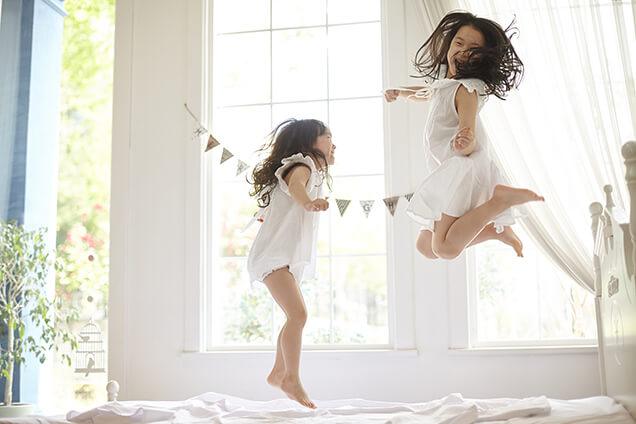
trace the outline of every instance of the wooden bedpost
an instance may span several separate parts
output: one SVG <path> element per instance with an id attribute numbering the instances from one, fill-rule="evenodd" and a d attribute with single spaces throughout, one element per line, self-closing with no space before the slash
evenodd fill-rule
<path id="1" fill-rule="evenodd" d="M 117 401 L 118 393 L 120 388 L 118 382 L 114 380 L 110 380 L 107 384 L 106 388 L 107 392 L 107 398 L 108 402 Z"/>
<path id="2" fill-rule="evenodd" d="M 599 374 L 601 386 L 601 395 L 606 395 L 607 391 L 605 369 L 605 361 L 603 345 L 604 341 L 603 324 L 601 312 L 602 291 L 601 268 L 599 254 L 601 249 L 605 246 L 603 241 L 604 237 L 603 234 L 599 234 L 599 226 L 601 223 L 601 219 L 603 212 L 603 207 L 599 202 L 595 202 L 590 205 L 589 209 L 592 219 L 592 223 L 591 227 L 592 231 L 594 245 L 593 254 L 593 264 L 595 280 L 594 283 L 594 300 L 597 329 L 598 353 L 598 358 Z"/>
<path id="3" fill-rule="evenodd" d="M 629 141 L 622 146 L 622 154 L 625 160 L 626 170 L 626 180 L 629 192 L 630 199 L 629 204 L 629 210 L 630 222 L 629 229 L 633 248 L 631 257 L 632 269 L 635 269 L 636 265 L 636 244 L 633 243 L 636 241 L 636 209 L 635 205 L 636 201 L 636 141 Z"/>

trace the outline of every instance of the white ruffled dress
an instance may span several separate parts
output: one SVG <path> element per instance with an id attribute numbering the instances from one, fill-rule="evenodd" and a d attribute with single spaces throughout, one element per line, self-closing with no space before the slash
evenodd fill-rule
<path id="1" fill-rule="evenodd" d="M 298 153 L 282 160 L 282 166 L 276 170 L 275 174 L 278 180 L 277 184 L 272 191 L 269 206 L 262 210 L 260 217 L 264 220 L 249 252 L 247 265 L 250 281 L 258 281 L 263 282 L 264 278 L 274 271 L 288 266 L 297 283 L 315 278 L 316 272 L 317 231 L 320 212 L 307 211 L 291 197 L 288 186 L 283 177 L 286 171 L 295 164 L 300 163 L 307 165 L 312 171 L 306 187 L 309 198 L 313 200 L 322 196 L 322 186 L 323 178 L 311 157 Z"/>
<path id="2" fill-rule="evenodd" d="M 455 98 L 458 88 L 462 85 L 472 92 L 478 92 L 478 113 L 487 99 L 485 82 L 478 79 L 453 79 L 443 78 L 435 81 L 415 96 L 430 98 L 430 108 L 423 135 L 425 151 L 427 155 L 426 164 L 434 163 L 435 168 L 425 179 L 414 193 L 407 209 L 407 214 L 422 226 L 421 230 L 434 230 L 434 222 L 440 220 L 443 214 L 455 217 L 459 217 L 490 199 L 497 184 L 507 184 L 490 155 L 489 141 L 478 115 L 476 119 L 475 136 L 476 148 L 470 155 L 466 156 L 452 150 L 452 142 L 459 129 L 459 119 L 455 106 Z M 508 209 L 493 220 L 497 232 L 503 231 L 503 227 L 513 225 L 515 221 L 512 209 Z"/>

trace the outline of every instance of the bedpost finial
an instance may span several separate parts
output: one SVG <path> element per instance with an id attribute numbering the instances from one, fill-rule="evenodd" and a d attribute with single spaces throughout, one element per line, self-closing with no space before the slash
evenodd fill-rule
<path id="1" fill-rule="evenodd" d="M 605 191 L 606 203 L 606 208 L 611 211 L 614 206 L 615 208 L 615 204 L 612 197 L 613 188 L 612 186 L 608 184 L 603 187 L 604 193 Z"/>
<path id="2" fill-rule="evenodd" d="M 625 160 L 633 159 L 636 158 L 636 141 L 627 141 L 622 147 L 621 152 Z"/>
<path id="3" fill-rule="evenodd" d="M 603 206 L 598 202 L 594 202 L 590 204 L 589 208 L 590 214 L 591 212 L 592 217 L 599 215 L 601 215 L 603 211 Z"/>
<path id="4" fill-rule="evenodd" d="M 118 394 L 120 387 L 117 381 L 113 380 L 110 380 L 107 384 L 106 388 L 107 390 L 107 398 L 109 402 L 113 401 L 117 401 Z"/>

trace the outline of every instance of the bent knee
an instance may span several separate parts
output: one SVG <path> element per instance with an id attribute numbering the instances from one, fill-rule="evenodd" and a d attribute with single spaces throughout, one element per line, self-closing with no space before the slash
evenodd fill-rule
<path id="1" fill-rule="evenodd" d="M 463 250 L 449 243 L 442 243 L 439 245 L 434 245 L 433 250 L 434 254 L 443 259 L 449 260 L 457 258 Z"/>
<path id="2" fill-rule="evenodd" d="M 429 259 L 438 259 L 438 257 L 434 252 L 430 243 L 430 242 L 425 241 L 421 240 L 418 240 L 416 244 L 416 249 L 424 256 Z"/>

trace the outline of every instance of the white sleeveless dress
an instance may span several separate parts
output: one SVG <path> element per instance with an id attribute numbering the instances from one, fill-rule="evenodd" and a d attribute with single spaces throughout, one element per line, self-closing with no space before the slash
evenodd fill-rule
<path id="1" fill-rule="evenodd" d="M 421 230 L 433 230 L 435 221 L 441 220 L 442 214 L 459 217 L 490 199 L 497 184 L 507 184 L 490 155 L 489 141 L 478 115 L 476 119 L 475 135 L 476 147 L 471 155 L 466 156 L 452 150 L 451 144 L 459 129 L 459 119 L 455 106 L 455 95 L 461 84 L 470 92 L 478 92 L 478 113 L 487 99 L 484 82 L 477 79 L 452 79 L 444 78 L 437 80 L 416 94 L 417 97 L 430 97 L 430 107 L 423 138 L 427 165 L 432 163 L 435 167 L 425 179 L 414 193 L 407 209 L 407 214 L 422 226 Z M 509 226 L 515 223 L 512 209 L 508 209 L 493 220 L 497 232 L 503 231 L 503 226 Z"/>
<path id="2" fill-rule="evenodd" d="M 308 212 L 292 198 L 287 184 L 283 178 L 284 173 L 293 165 L 299 163 L 307 165 L 312 170 L 306 188 L 309 198 L 313 200 L 322 196 L 322 186 L 323 178 L 311 157 L 298 153 L 282 160 L 282 166 L 276 170 L 275 174 L 278 180 L 277 184 L 272 191 L 269 206 L 263 209 L 259 213 L 263 221 L 257 235 L 249 252 L 247 266 L 250 280 L 263 282 L 264 278 L 274 271 L 288 266 L 297 283 L 314 278 L 316 273 L 317 232 L 320 212 Z"/>

